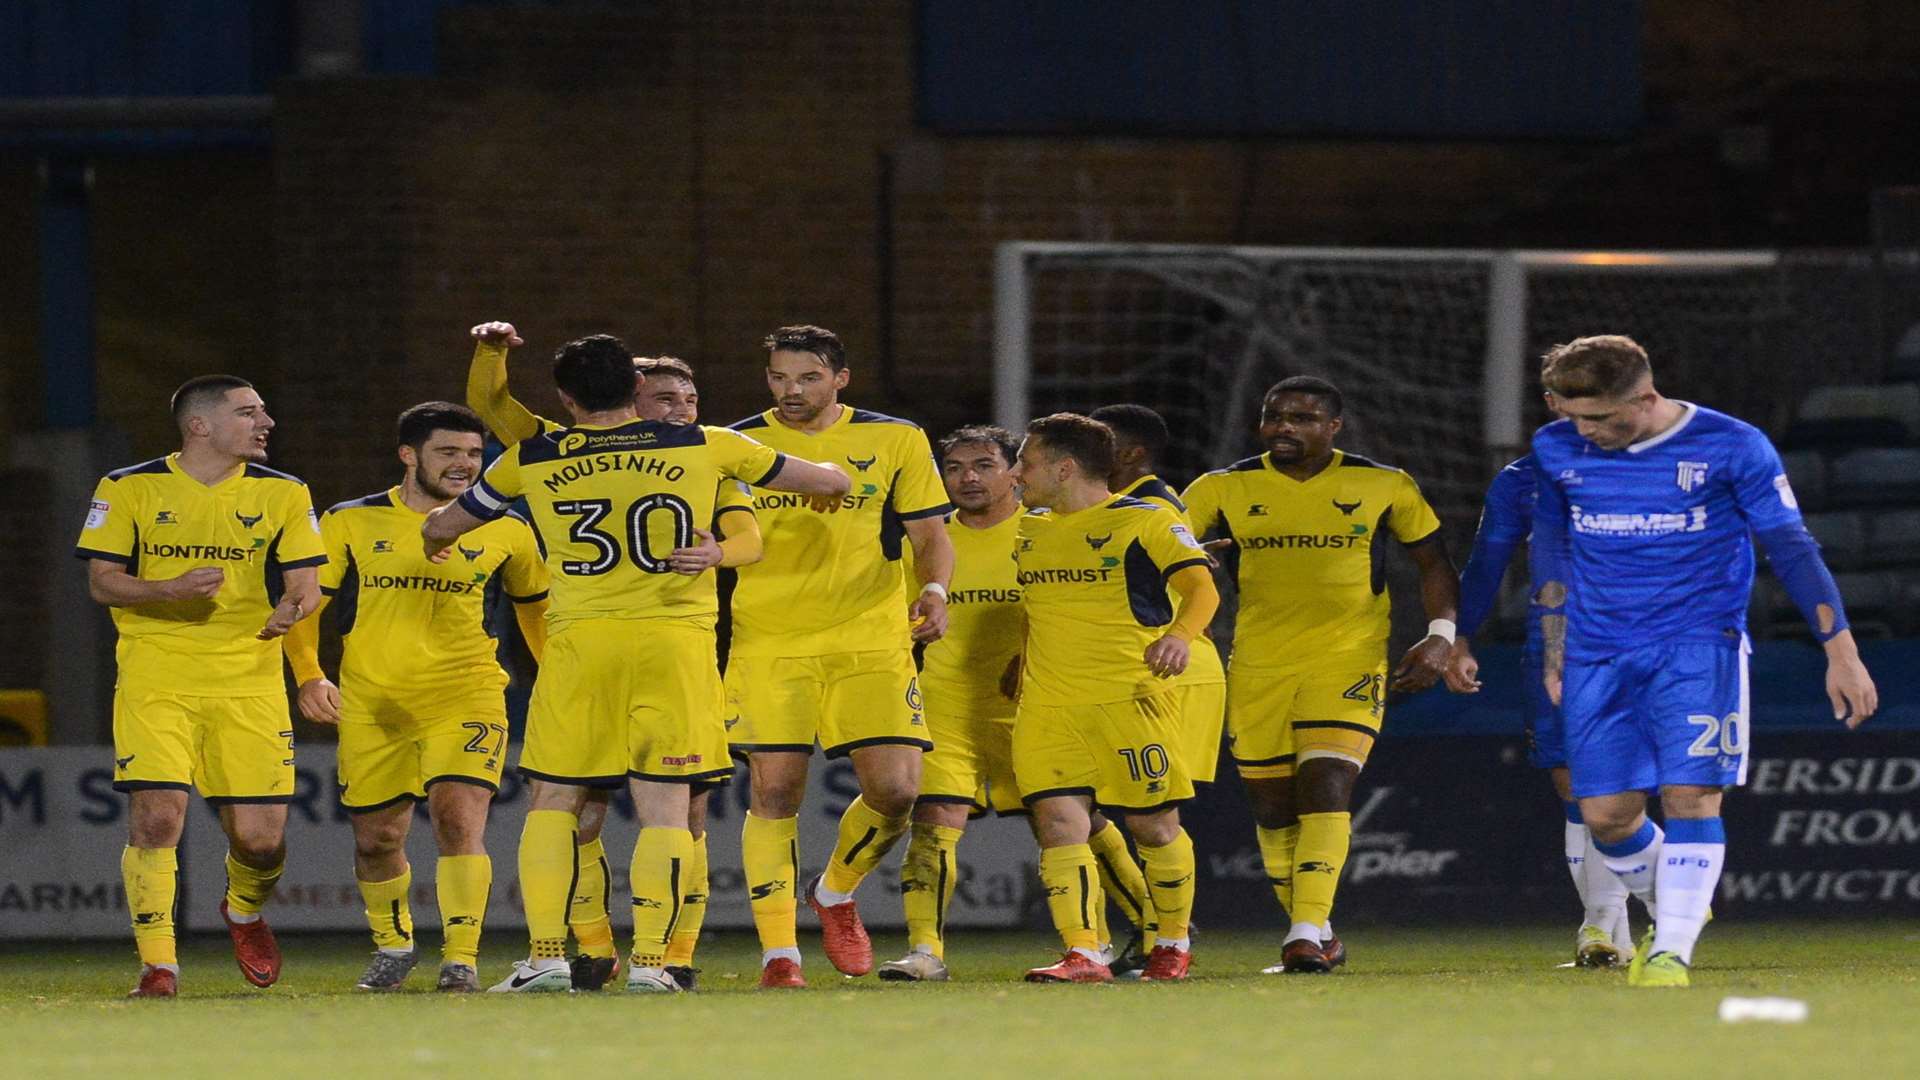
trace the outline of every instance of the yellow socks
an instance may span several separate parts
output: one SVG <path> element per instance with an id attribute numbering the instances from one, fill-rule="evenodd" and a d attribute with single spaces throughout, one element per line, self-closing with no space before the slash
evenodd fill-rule
<path id="1" fill-rule="evenodd" d="M 395 878 L 379 882 L 358 881 L 366 914 L 376 948 L 393 952 L 411 952 L 413 948 L 413 921 L 410 909 L 409 896 L 412 880 L 410 866 Z"/>
<path id="2" fill-rule="evenodd" d="M 229 912 L 236 915 L 257 916 L 270 898 L 284 868 L 284 860 L 279 865 L 267 870 L 256 869 L 239 862 L 229 850 L 226 859 L 227 882 L 226 900 Z"/>
<path id="3" fill-rule="evenodd" d="M 1278 829 L 1257 828 L 1258 843 L 1270 883 L 1282 909 L 1290 915 L 1293 907 L 1293 879 L 1295 852 L 1300 833 L 1298 823 Z"/>
<path id="4" fill-rule="evenodd" d="M 1139 854 L 1145 863 L 1149 895 L 1155 914 L 1158 940 L 1176 942 L 1186 940 L 1194 901 L 1196 861 L 1191 837 L 1182 829 L 1169 844 L 1156 847 L 1143 844 L 1138 845 Z"/>
<path id="5" fill-rule="evenodd" d="M 1122 912 L 1135 928 L 1144 933 L 1146 947 L 1151 947 L 1154 928 L 1146 879 L 1128 848 L 1125 836 L 1120 829 L 1110 823 L 1090 836 L 1089 846 L 1096 860 L 1103 893 L 1118 904 Z M 1104 927 L 1105 912 L 1103 903 L 1100 918 Z M 1109 941 L 1102 929 L 1102 942 Z"/>
<path id="6" fill-rule="evenodd" d="M 857 797 L 849 806 L 839 821 L 837 842 L 820 884 L 827 891 L 838 894 L 851 894 L 865 877 L 877 866 L 911 824 L 910 815 L 893 818 L 882 816 L 867 805 L 862 797 Z"/>
<path id="7" fill-rule="evenodd" d="M 665 965 L 675 967 L 691 967 L 706 911 L 709 887 L 707 838 L 704 833 L 693 841 L 682 882 L 682 909 L 667 950 Z"/>
<path id="8" fill-rule="evenodd" d="M 1042 850 L 1040 858 L 1039 872 L 1047 897 L 1049 912 L 1067 950 L 1083 949 L 1091 953 L 1097 949 L 1097 912 L 1104 902 L 1093 852 L 1086 843 Z"/>
<path id="9" fill-rule="evenodd" d="M 763 950 L 796 949 L 796 888 L 794 880 L 798 870 L 797 817 L 774 819 L 761 818 L 749 812 L 746 816 L 742 832 L 742 859 L 753 918 Z"/>
<path id="10" fill-rule="evenodd" d="M 681 912 L 694 844 L 689 829 L 683 828 L 643 827 L 636 841 L 630 875 L 632 885 L 635 940 L 631 960 L 634 968 L 658 968 L 664 966 L 666 953 Z"/>
<path id="11" fill-rule="evenodd" d="M 143 964 L 177 966 L 174 914 L 177 892 L 178 867 L 176 848 L 149 849 L 124 847 L 121 863 L 124 887 L 138 953 Z"/>
<path id="12" fill-rule="evenodd" d="M 911 836 L 901 871 L 901 894 L 908 930 L 910 948 L 925 948 L 937 957 L 944 957 L 944 919 L 957 882 L 956 850 L 964 830 L 934 824 L 917 822 L 911 825 Z"/>
<path id="13" fill-rule="evenodd" d="M 476 966 L 480 938 L 492 880 L 491 858 L 484 854 L 441 856 L 436 863 L 436 888 L 443 929 L 442 963 L 457 963 Z"/>
<path id="14" fill-rule="evenodd" d="M 521 893 L 531 941 L 530 958 L 538 960 L 564 959 L 570 892 L 578 869 L 576 839 L 577 815 L 555 810 L 532 810 L 525 819 L 518 854 Z"/>
<path id="15" fill-rule="evenodd" d="M 1348 854 L 1351 830 L 1350 813 L 1301 814 L 1294 864 L 1293 901 L 1290 917 L 1296 929 L 1308 923 L 1318 928 L 1328 923 L 1339 877 Z"/>
<path id="16" fill-rule="evenodd" d="M 583 954 L 600 958 L 612 958 L 617 955 L 610 919 L 609 896 L 611 889 L 611 872 L 600 837 L 596 835 L 594 839 L 578 846 L 577 856 L 579 869 L 568 911 L 569 926 Z"/>

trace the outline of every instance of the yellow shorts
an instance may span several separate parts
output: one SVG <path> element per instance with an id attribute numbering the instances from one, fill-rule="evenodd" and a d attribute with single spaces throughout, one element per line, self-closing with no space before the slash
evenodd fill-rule
<path id="1" fill-rule="evenodd" d="M 932 750 L 911 650 L 901 649 L 836 653 L 809 657 L 734 657 L 725 677 L 728 738 L 736 755 L 767 751 L 811 752 L 817 740 L 828 758 L 841 757 L 866 746 L 893 744 Z"/>
<path id="2" fill-rule="evenodd" d="M 693 784 L 722 779 L 731 773 L 721 715 L 724 702 L 712 628 L 668 620 L 593 619 L 568 622 L 552 630 L 530 703 L 525 741 L 518 767 L 526 777 L 587 787 L 617 789 L 629 779 Z"/>
<path id="3" fill-rule="evenodd" d="M 472 784 L 497 792 L 504 763 L 508 728 L 502 689 L 490 686 L 479 693 L 450 695 L 414 710 L 392 702 L 382 702 L 376 713 L 381 719 L 345 713 L 339 728 L 338 767 L 342 805 L 351 813 L 364 813 L 426 798 L 428 788 L 444 780 Z"/>
<path id="4" fill-rule="evenodd" d="M 934 747 L 924 755 L 919 801 L 968 805 L 975 817 L 991 810 L 1003 815 L 1024 813 L 1012 761 L 1013 702 L 1002 700 L 1001 716 L 987 715 L 975 704 L 965 704 L 951 713 L 934 704 L 926 712 L 927 727 Z"/>
<path id="5" fill-rule="evenodd" d="M 1225 725 L 1227 691 L 1224 681 L 1194 685 L 1176 685 L 1174 692 L 1179 698 L 1181 719 L 1178 738 L 1179 748 L 1191 780 L 1196 783 L 1211 783 L 1215 780 Z"/>
<path id="6" fill-rule="evenodd" d="M 1248 779 L 1291 777 L 1298 761 L 1319 757 L 1335 758 L 1363 766 L 1380 731 L 1387 667 L 1383 653 L 1363 656 L 1327 657 L 1309 668 L 1251 669 L 1237 666 L 1230 669 L 1227 690 L 1227 718 L 1232 757 L 1241 776 Z"/>
<path id="7" fill-rule="evenodd" d="M 1139 813 L 1158 809 L 1192 798 L 1193 787 L 1180 751 L 1181 718 L 1176 690 L 1167 690 L 1149 697 L 1096 705 L 1050 706 L 1023 704 L 1018 709 L 1013 738 L 1014 767 L 1024 802 L 1031 805 L 1039 799 L 1069 795 L 1089 795 L 1098 806 Z"/>
<path id="8" fill-rule="evenodd" d="M 288 700 L 283 693 L 246 697 L 209 697 L 133 691 L 117 688 L 113 704 L 114 790 L 196 789 L 211 803 L 285 803 L 294 795 L 293 730 Z"/>

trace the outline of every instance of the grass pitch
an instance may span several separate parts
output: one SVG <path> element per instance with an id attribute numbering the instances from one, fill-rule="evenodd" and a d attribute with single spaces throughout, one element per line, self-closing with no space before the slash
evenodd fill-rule
<path id="1" fill-rule="evenodd" d="M 244 985 L 223 937 L 184 944 L 182 998 L 168 1003 L 124 1000 L 138 970 L 130 943 L 0 945 L 0 1032 L 6 1032 L 0 1074 L 30 1076 L 563 1076 L 623 1074 L 1029 1076 L 1301 1075 L 1750 1077 L 1760 1072 L 1911 1077 L 1920 1067 L 1920 921 L 1710 926 L 1688 991 L 1628 990 L 1623 972 L 1566 970 L 1572 927 L 1447 930 L 1342 928 L 1353 955 L 1347 970 L 1328 976 L 1261 976 L 1258 969 L 1278 959 L 1278 935 L 1212 931 L 1199 939 L 1194 978 L 1188 985 L 1030 986 L 1017 981 L 1024 968 L 1052 958 L 1050 934 L 962 933 L 951 947 L 954 983 L 908 986 L 838 977 L 808 939 L 808 991 L 756 993 L 757 949 L 750 934 L 711 935 L 701 946 L 701 991 L 689 996 L 432 994 L 436 957 L 424 957 L 408 992 L 377 996 L 352 991 L 369 946 L 359 936 L 287 937 L 284 979 L 267 992 Z M 1720 1023 L 1716 1006 L 1724 995 L 1797 997 L 1811 1003 L 1811 1019 L 1798 1025 Z M 515 937 L 489 934 L 483 982 L 503 977 Z M 878 960 L 894 956 L 900 934 L 877 933 Z"/>

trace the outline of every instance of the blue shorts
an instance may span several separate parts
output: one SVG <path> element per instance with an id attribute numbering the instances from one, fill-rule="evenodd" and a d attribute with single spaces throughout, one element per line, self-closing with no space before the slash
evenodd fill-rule
<path id="1" fill-rule="evenodd" d="M 1749 712 L 1747 665 L 1748 645 L 1744 637 L 1720 642 L 1687 641 L 1646 646 L 1601 659 L 1567 659 L 1562 707 L 1573 795 L 1590 797 L 1676 785 L 1729 786 L 1744 783 L 1748 756 Z"/>
<path id="2" fill-rule="evenodd" d="M 1530 641 L 1522 653 L 1522 674 L 1525 685 L 1525 730 L 1530 764 L 1535 768 L 1550 769 L 1566 767 L 1567 762 L 1564 724 L 1560 708 L 1552 704 L 1545 687 L 1543 673 L 1543 653 L 1538 643 Z"/>

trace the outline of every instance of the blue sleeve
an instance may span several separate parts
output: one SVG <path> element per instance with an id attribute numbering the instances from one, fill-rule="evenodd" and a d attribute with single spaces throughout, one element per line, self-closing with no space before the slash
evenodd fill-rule
<path id="1" fill-rule="evenodd" d="M 1471 552 L 1461 573 L 1458 633 L 1469 636 L 1477 633 L 1496 604 L 1502 580 L 1510 558 L 1532 529 L 1533 476 L 1531 460 L 1512 463 L 1497 474 L 1489 487 Z"/>
<path id="2" fill-rule="evenodd" d="M 1802 517 L 1778 453 L 1764 435 L 1756 429 L 1747 429 L 1732 458 L 1730 476 L 1736 508 L 1755 533 L 1762 534 L 1789 527 L 1802 527 Z"/>
<path id="3" fill-rule="evenodd" d="M 1571 561 L 1567 500 L 1537 454 L 1534 459 L 1535 501 L 1531 544 L 1536 567 L 1535 586 L 1553 579 L 1570 586 L 1566 571 Z"/>
<path id="4" fill-rule="evenodd" d="M 1819 641 L 1824 642 L 1848 628 L 1848 622 L 1836 584 L 1819 553 L 1819 546 L 1795 513 L 1793 523 L 1754 533 L 1777 576 Z M 1832 624 L 1823 628 L 1820 610 L 1824 606 L 1832 611 Z"/>

